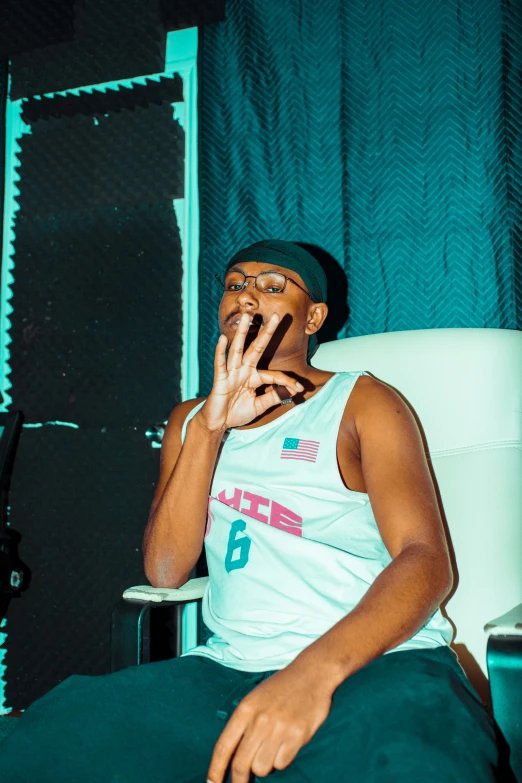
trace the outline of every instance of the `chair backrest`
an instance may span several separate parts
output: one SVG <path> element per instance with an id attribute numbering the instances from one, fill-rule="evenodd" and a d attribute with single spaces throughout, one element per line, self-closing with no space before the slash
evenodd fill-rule
<path id="1" fill-rule="evenodd" d="M 487 677 L 485 623 L 522 602 L 522 331 L 502 329 L 447 328 L 383 333 L 342 339 L 321 345 L 311 362 L 316 368 L 331 371 L 366 370 L 398 391 L 413 410 L 424 436 L 444 519 L 448 526 L 458 572 L 458 586 L 444 608 L 456 628 L 454 646 L 466 670 L 476 662 Z M 470 654 L 472 658 L 467 667 L 462 658 Z"/>

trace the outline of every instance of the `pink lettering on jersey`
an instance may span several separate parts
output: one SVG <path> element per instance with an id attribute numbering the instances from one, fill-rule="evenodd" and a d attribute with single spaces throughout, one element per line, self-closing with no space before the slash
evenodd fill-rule
<path id="1" fill-rule="evenodd" d="M 217 499 L 223 503 L 227 505 L 232 507 L 238 511 L 240 506 L 242 491 L 236 487 L 234 490 L 234 494 L 232 498 L 227 498 L 226 495 L 225 490 L 223 490 L 218 494 Z"/>
<path id="2" fill-rule="evenodd" d="M 243 491 L 243 497 L 244 501 L 250 501 L 250 507 L 242 508 L 240 511 L 266 524 L 268 523 L 268 517 L 259 511 L 259 505 L 265 505 L 269 507 L 270 503 L 269 499 L 247 491 Z"/>
<path id="3" fill-rule="evenodd" d="M 239 488 L 234 488 L 234 494 L 231 498 L 226 498 L 226 490 L 222 490 L 217 496 L 217 500 L 256 520 L 297 536 L 302 537 L 302 517 L 278 502 L 248 491 L 244 491 Z M 260 506 L 266 506 L 267 515 L 260 512 Z M 240 508 L 242 497 L 249 505 Z M 215 516 L 209 511 L 212 521 Z M 210 531 L 210 522 L 208 528 Z"/>
<path id="4" fill-rule="evenodd" d="M 270 525 L 290 533 L 294 535 L 302 537 L 302 517 L 301 517 L 275 501 L 272 501 L 271 506 Z"/>

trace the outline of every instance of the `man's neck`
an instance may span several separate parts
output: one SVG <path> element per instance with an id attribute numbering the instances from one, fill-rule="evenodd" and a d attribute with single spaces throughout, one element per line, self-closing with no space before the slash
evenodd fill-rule
<path id="1" fill-rule="evenodd" d="M 258 364 L 258 369 L 262 370 L 277 371 L 283 372 L 294 378 L 307 378 L 318 371 L 306 362 L 306 357 L 301 354 L 280 356 L 276 353 L 273 357 L 265 360 L 263 356 Z"/>

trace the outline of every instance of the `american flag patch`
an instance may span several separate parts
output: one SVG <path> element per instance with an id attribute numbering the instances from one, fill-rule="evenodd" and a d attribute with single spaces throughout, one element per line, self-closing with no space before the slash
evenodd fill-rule
<path id="1" fill-rule="evenodd" d="M 280 457 L 282 459 L 287 459 L 302 460 L 312 462 L 316 462 L 317 454 L 320 443 L 316 441 L 308 440 L 297 438 L 292 438 L 286 437 L 284 441 Z"/>

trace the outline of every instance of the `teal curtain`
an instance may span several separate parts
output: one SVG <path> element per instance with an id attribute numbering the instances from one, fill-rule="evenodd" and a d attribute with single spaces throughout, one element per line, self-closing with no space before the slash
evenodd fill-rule
<path id="1" fill-rule="evenodd" d="M 349 316 L 337 333 L 339 337 L 412 329 L 452 327 L 522 328 L 521 224 L 522 120 L 522 3 L 505 0 L 337 0 L 228 0 L 226 20 L 203 30 L 200 64 L 200 191 L 201 221 L 200 298 L 201 394 L 211 389 L 213 348 L 218 336 L 216 314 L 220 294 L 212 288 L 212 276 L 236 249 L 262 238 L 276 237 L 320 245 L 338 261 L 347 275 Z"/>

